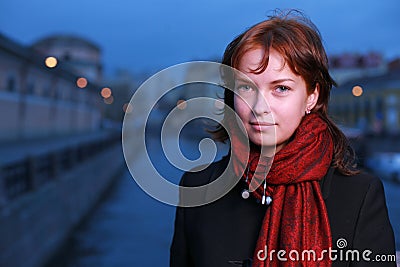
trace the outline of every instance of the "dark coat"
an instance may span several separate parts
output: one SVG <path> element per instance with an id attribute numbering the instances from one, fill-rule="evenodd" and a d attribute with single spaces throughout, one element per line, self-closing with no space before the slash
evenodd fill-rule
<path id="1" fill-rule="evenodd" d="M 203 206 L 188 208 L 177 207 L 175 222 L 175 230 L 171 247 L 170 262 L 170 267 L 187 267 L 191 266 L 202 267 L 220 267 L 247 266 L 253 255 L 260 227 L 267 207 L 256 202 L 255 198 L 243 199 L 241 193 L 245 185 L 241 180 L 230 192 L 216 201 Z M 335 254 L 340 259 L 340 253 L 344 253 L 341 259 L 345 259 L 345 249 L 358 249 L 362 260 L 362 251 L 369 249 L 374 253 L 367 256 L 373 260 L 376 254 L 389 255 L 395 255 L 395 246 L 393 230 L 389 221 L 382 182 L 376 177 L 363 173 L 353 176 L 343 176 L 331 168 L 321 182 L 321 187 L 328 213 L 332 234 L 333 248 L 338 250 Z M 229 161 L 229 157 L 225 157 L 221 160 L 212 164 L 207 168 L 199 172 L 185 173 L 181 181 L 181 185 L 188 186 L 204 185 L 217 178 L 225 169 Z M 376 261 L 368 263 L 364 262 L 337 260 L 332 266 L 396 266 L 394 262 L 377 263 Z M 339 250 L 336 243 L 341 238 L 347 240 L 347 246 Z M 350 253 L 347 258 L 351 258 Z"/>

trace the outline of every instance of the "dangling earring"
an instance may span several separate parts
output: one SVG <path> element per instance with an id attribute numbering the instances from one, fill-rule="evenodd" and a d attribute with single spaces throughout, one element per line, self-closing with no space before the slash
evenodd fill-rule
<path id="1" fill-rule="evenodd" d="M 306 114 L 310 114 L 310 112 L 311 112 L 309 107 L 307 107 L 306 110 Z"/>
<path id="2" fill-rule="evenodd" d="M 243 189 L 241 194 L 243 199 L 248 199 L 250 195 L 250 193 L 248 189 L 246 188 L 247 189 Z M 249 168 L 250 167 L 247 167 L 246 172 L 246 177 L 245 182 L 247 187 L 248 180 Z"/>
<path id="3" fill-rule="evenodd" d="M 263 206 L 265 203 L 267 206 L 271 204 L 272 200 L 273 199 L 269 196 L 266 196 L 266 180 L 264 180 L 264 188 L 263 188 L 264 190 L 261 202 Z"/>

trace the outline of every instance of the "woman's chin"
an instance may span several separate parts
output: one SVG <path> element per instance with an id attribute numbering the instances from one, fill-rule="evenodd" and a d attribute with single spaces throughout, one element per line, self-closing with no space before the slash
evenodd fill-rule
<path id="1" fill-rule="evenodd" d="M 271 140 L 258 140 L 260 139 L 255 140 L 251 139 L 251 142 L 256 146 L 261 148 L 261 152 L 262 154 L 266 154 L 271 155 L 275 153 L 276 148 L 276 144 L 275 142 L 271 142 Z"/>

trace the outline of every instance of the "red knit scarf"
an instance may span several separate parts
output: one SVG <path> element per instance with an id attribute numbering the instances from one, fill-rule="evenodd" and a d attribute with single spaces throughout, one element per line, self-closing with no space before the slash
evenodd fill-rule
<path id="1" fill-rule="evenodd" d="M 261 181 L 257 183 L 261 185 L 252 193 L 259 201 L 264 193 L 264 186 L 265 172 L 258 172 L 254 174 L 257 164 L 261 164 L 261 170 L 271 169 L 266 178 L 266 194 L 272 198 L 272 202 L 266 212 L 259 235 L 253 260 L 253 267 L 257 266 L 330 266 L 331 262 L 328 253 L 322 254 L 322 251 L 330 249 L 332 240 L 327 212 L 320 188 L 319 182 L 327 172 L 331 162 L 333 153 L 333 142 L 326 123 L 316 114 L 309 114 L 304 117 L 290 142 L 274 156 L 272 166 L 270 158 L 262 157 L 257 149 L 252 149 L 248 160 L 246 153 L 246 145 L 240 137 L 241 133 L 237 127 L 230 127 L 234 172 L 240 176 L 243 172 L 243 168 L 247 165 L 249 169 L 247 182 L 249 185 L 253 178 Z M 280 258 L 287 259 L 287 261 L 282 261 L 277 258 L 279 250 L 285 250 L 284 254 L 280 254 Z M 246 180 L 246 171 L 242 178 Z M 315 252 L 316 261 L 311 251 Z M 300 261 L 292 261 L 296 258 Z"/>

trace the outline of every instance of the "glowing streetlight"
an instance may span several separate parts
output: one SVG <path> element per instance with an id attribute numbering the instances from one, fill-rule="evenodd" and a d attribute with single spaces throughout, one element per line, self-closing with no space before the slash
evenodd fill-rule
<path id="1" fill-rule="evenodd" d="M 102 89 L 100 94 L 102 94 L 100 95 L 104 98 L 109 98 L 112 94 L 112 92 L 110 88 L 106 87 Z"/>
<path id="2" fill-rule="evenodd" d="M 115 97 L 111 96 L 107 98 L 106 98 L 103 100 L 105 104 L 108 104 L 109 105 L 113 103 L 114 102 L 114 98 Z"/>
<path id="3" fill-rule="evenodd" d="M 362 87 L 357 85 L 358 86 L 354 86 L 352 90 L 352 94 L 357 97 L 361 96 L 363 94 L 363 90 Z"/>
<path id="4" fill-rule="evenodd" d="M 52 68 L 56 67 L 58 62 L 56 58 L 52 56 L 50 56 L 45 59 L 45 64 L 48 68 Z"/>
<path id="5" fill-rule="evenodd" d="M 132 105 L 129 103 L 125 103 L 123 106 L 123 111 L 126 113 L 131 113 L 133 109 Z"/>
<path id="6" fill-rule="evenodd" d="M 180 99 L 180 100 L 177 101 L 177 108 L 181 110 L 184 110 L 187 106 L 187 104 L 185 100 Z"/>
<path id="7" fill-rule="evenodd" d="M 87 82 L 86 78 L 81 77 L 79 78 L 78 78 L 76 83 L 79 88 L 84 88 L 86 87 L 88 82 Z"/>

